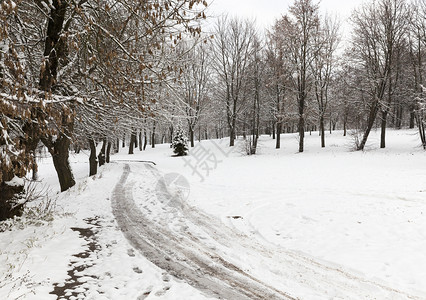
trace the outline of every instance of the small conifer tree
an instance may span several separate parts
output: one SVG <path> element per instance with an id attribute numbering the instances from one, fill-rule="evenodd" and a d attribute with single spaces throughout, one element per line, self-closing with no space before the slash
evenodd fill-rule
<path id="1" fill-rule="evenodd" d="M 188 140 L 183 130 L 179 128 L 178 128 L 172 142 L 172 146 L 174 150 L 173 150 L 177 157 L 178 156 L 182 156 L 187 155 L 188 151 Z"/>

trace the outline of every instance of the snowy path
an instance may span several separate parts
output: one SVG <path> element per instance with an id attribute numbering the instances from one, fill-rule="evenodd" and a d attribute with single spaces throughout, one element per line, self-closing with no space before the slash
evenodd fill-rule
<path id="1" fill-rule="evenodd" d="M 133 165 L 125 164 L 123 173 L 113 192 L 112 199 L 113 212 L 120 228 L 130 243 L 148 259 L 169 274 L 190 284 L 210 297 L 229 299 L 298 299 L 298 294 L 307 299 L 322 299 L 326 298 L 341 299 L 420 299 L 420 298 L 389 287 L 384 283 L 374 282 L 327 263 L 318 261 L 314 258 L 303 254 L 278 248 L 268 245 L 261 245 L 248 237 L 227 227 L 218 220 L 186 204 L 181 198 L 179 193 L 170 192 L 161 174 L 151 165 Z M 135 186 L 140 176 L 148 177 L 156 187 L 157 197 L 146 198 L 143 194 L 152 193 L 147 187 Z"/>

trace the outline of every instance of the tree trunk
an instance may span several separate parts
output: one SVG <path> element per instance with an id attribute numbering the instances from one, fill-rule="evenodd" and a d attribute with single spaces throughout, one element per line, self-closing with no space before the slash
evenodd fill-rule
<path id="1" fill-rule="evenodd" d="M 256 154 L 257 148 L 258 138 L 258 134 L 254 133 L 253 136 L 252 146 L 251 153 L 252 155 Z"/>
<path id="2" fill-rule="evenodd" d="M 236 106 L 235 108 L 236 103 L 234 103 L 233 114 L 231 118 L 231 122 L 228 122 L 229 127 L 230 141 L 230 147 L 235 145 L 236 133 Z"/>
<path id="3" fill-rule="evenodd" d="M 423 148 L 426 150 L 426 138 L 425 127 L 423 121 L 423 115 L 420 115 L 420 112 L 417 112 L 416 115 L 416 119 L 418 127 L 420 137 Z"/>
<path id="4" fill-rule="evenodd" d="M 382 111 L 381 128 L 381 137 L 380 148 L 385 148 L 385 141 L 386 131 L 387 117 L 388 113 L 386 109 L 385 111 Z"/>
<path id="5" fill-rule="evenodd" d="M 106 163 L 110 163 L 110 156 L 112 143 L 109 140 L 107 144 L 106 155 Z"/>
<path id="6" fill-rule="evenodd" d="M 151 147 L 154 148 L 155 148 L 155 142 L 156 144 L 155 139 L 155 133 L 153 130 L 151 138 Z"/>
<path id="7" fill-rule="evenodd" d="M 304 150 L 304 145 L 305 127 L 305 122 L 303 114 L 300 114 L 299 119 L 299 152 L 303 152 Z"/>
<path id="8" fill-rule="evenodd" d="M 192 126 L 189 126 L 190 136 L 190 146 L 193 147 L 194 147 L 194 130 Z"/>
<path id="9" fill-rule="evenodd" d="M 33 158 L 32 173 L 32 180 L 35 181 L 38 179 L 38 167 L 36 162 L 37 162 L 36 152 L 34 149 L 32 156 L 33 154 Z"/>
<path id="10" fill-rule="evenodd" d="M 4 221 L 4 220 L 12 218 L 16 216 L 21 216 L 23 211 L 23 205 L 15 206 L 13 202 L 8 201 L 20 193 L 24 191 L 24 186 L 12 186 L 6 185 L 3 181 L 0 184 L 0 221 Z"/>
<path id="11" fill-rule="evenodd" d="M 324 117 L 322 114 L 320 117 L 320 126 L 321 142 L 321 147 L 324 148 L 325 146 L 325 134 L 324 121 Z"/>
<path id="12" fill-rule="evenodd" d="M 243 139 L 245 140 L 247 137 L 246 131 L 247 131 L 246 116 L 246 114 L 244 114 L 243 127 Z"/>
<path id="13" fill-rule="evenodd" d="M 343 132 L 344 130 L 343 136 L 346 136 L 347 134 L 347 124 L 346 120 L 344 120 L 343 125 Z"/>
<path id="14" fill-rule="evenodd" d="M 374 125 L 378 110 L 378 100 L 375 100 L 372 104 L 371 108 L 370 109 L 367 125 L 367 127 L 365 131 L 362 139 L 360 143 L 357 148 L 357 150 L 364 150 L 365 145 L 367 141 L 369 134 L 373 126 Z"/>
<path id="15" fill-rule="evenodd" d="M 47 93 L 51 92 L 53 87 L 56 83 L 59 59 L 63 57 L 66 49 L 64 39 L 60 38 L 61 34 L 65 34 L 63 30 L 66 13 L 69 1 L 52 0 L 50 6 L 50 11 L 47 25 L 46 36 L 44 43 L 44 49 L 43 58 L 40 70 L 40 77 L 39 86 L 41 90 Z M 52 156 L 55 169 L 60 183 L 61 191 L 64 191 L 75 185 L 75 183 L 68 159 L 69 155 L 70 138 L 73 132 L 73 116 L 70 121 L 67 118 L 73 114 L 63 112 L 63 128 L 64 132 L 60 132 L 55 135 L 55 141 L 53 136 L 48 136 L 42 137 L 44 143 L 48 148 Z"/>
<path id="16" fill-rule="evenodd" d="M 24 186 L 7 185 L 5 182 L 12 180 L 14 176 L 14 172 L 2 172 L 3 177 L 0 186 L 0 221 L 6 220 L 15 216 L 21 216 L 22 214 L 23 206 L 14 207 L 14 203 L 9 201 L 24 190 Z"/>
<path id="17" fill-rule="evenodd" d="M 276 125 L 276 149 L 280 149 L 280 137 L 282 129 L 282 124 L 281 122 L 277 122 Z"/>
<path id="18" fill-rule="evenodd" d="M 144 130 L 144 141 L 143 150 L 147 150 L 146 149 L 148 143 L 147 132 L 145 128 Z"/>
<path id="19" fill-rule="evenodd" d="M 230 128 L 230 147 L 235 145 L 235 128 Z"/>
<path id="20" fill-rule="evenodd" d="M 90 138 L 89 141 L 90 150 L 91 150 L 89 158 L 89 176 L 92 176 L 97 174 L 97 163 L 96 150 L 96 146 L 94 140 Z"/>
<path id="21" fill-rule="evenodd" d="M 151 144 L 152 148 L 155 148 L 155 142 L 156 144 L 155 137 L 156 123 L 154 120 L 152 129 Z"/>
<path id="22" fill-rule="evenodd" d="M 129 145 L 129 149 L 128 154 L 134 154 L 134 147 L 136 138 L 136 134 L 132 129 Z"/>
<path id="23" fill-rule="evenodd" d="M 139 133 L 139 149 L 141 152 L 143 148 L 142 133 L 142 129 Z"/>
<path id="24" fill-rule="evenodd" d="M 52 156 L 55 169 L 57 173 L 61 189 L 61 192 L 65 191 L 75 185 L 75 181 L 72 172 L 69 162 L 68 157 L 69 159 L 69 151 L 70 141 L 68 137 L 61 133 L 55 142 L 53 148 L 50 148 L 49 150 Z"/>
<path id="25" fill-rule="evenodd" d="M 102 147 L 100 153 L 98 154 L 98 158 L 99 166 L 103 166 L 105 163 L 105 156 L 106 148 L 106 144 L 107 142 L 105 137 L 103 140 L 103 142 Z"/>
<path id="26" fill-rule="evenodd" d="M 123 148 L 125 148 L 125 139 L 126 135 L 124 134 L 123 133 L 122 147 Z"/>
<path id="27" fill-rule="evenodd" d="M 57 71 L 58 71 L 59 59 L 63 56 L 65 49 L 64 41 L 60 39 L 60 34 L 62 33 L 66 12 L 68 5 L 68 1 L 52 0 L 50 7 L 51 9 L 48 20 L 44 51 L 44 61 L 42 62 L 39 85 L 41 90 L 48 92 L 51 91 L 52 86 L 56 83 Z"/>
<path id="28" fill-rule="evenodd" d="M 276 134 L 275 136 L 276 133 L 275 131 L 276 129 L 276 123 L 274 122 L 272 122 L 272 139 L 275 139 L 276 138 Z"/>

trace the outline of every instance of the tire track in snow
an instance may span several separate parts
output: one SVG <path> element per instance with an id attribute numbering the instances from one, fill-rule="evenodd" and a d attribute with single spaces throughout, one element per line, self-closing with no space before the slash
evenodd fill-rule
<path id="1" fill-rule="evenodd" d="M 122 175 L 113 192 L 112 199 L 113 212 L 119 225 L 125 236 L 133 246 L 137 249 L 148 259 L 159 267 L 175 277 L 184 281 L 210 296 L 226 299 L 296 299 L 285 293 L 270 287 L 246 273 L 239 268 L 214 254 L 206 252 L 203 246 L 189 236 L 177 236 L 172 232 L 150 220 L 143 214 L 133 201 L 132 192 L 132 184 L 126 184 L 131 168 L 126 164 Z"/>
<path id="2" fill-rule="evenodd" d="M 329 297 L 334 293 L 345 299 L 370 299 L 384 296 L 387 299 L 424 299 L 425 297 L 415 296 L 382 283 L 376 282 L 351 273 L 338 266 L 331 265 L 299 252 L 282 249 L 269 244 L 269 248 L 254 241 L 249 237 L 226 226 L 217 219 L 210 216 L 188 205 L 185 201 L 181 201 L 181 212 L 186 222 L 194 224 L 197 228 L 201 228 L 204 232 L 218 243 L 234 249 L 236 253 L 250 253 L 263 254 L 264 258 L 272 262 L 272 267 L 280 268 L 283 279 L 291 281 L 288 291 L 294 289 L 290 286 L 298 286 L 305 290 L 313 289 L 318 291 L 317 295 L 327 296 Z M 161 182 L 162 176 L 156 168 L 150 165 L 144 165 L 154 177 Z M 198 237 L 186 232 L 189 237 L 200 245 L 204 244 Z M 167 199 L 157 199 L 165 204 L 170 203 L 170 196 L 163 192 L 163 196 Z M 225 255 L 215 253 L 212 255 L 220 257 L 226 261 Z M 234 244 L 229 242 L 234 240 Z"/>

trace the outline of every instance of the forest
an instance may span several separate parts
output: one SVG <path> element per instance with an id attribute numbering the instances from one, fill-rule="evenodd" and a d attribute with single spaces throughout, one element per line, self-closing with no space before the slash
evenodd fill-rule
<path id="1" fill-rule="evenodd" d="M 259 135 L 272 135 L 277 149 L 281 147 L 280 133 L 298 133 L 299 153 L 305 150 L 305 135 L 319 131 L 318 144 L 326 148 L 326 131 L 343 130 L 343 135 L 353 135 L 354 150 L 364 151 L 371 130 L 378 127 L 381 133 L 380 148 L 386 148 L 386 129 L 418 128 L 419 143 L 426 150 L 425 88 L 424 84 L 426 51 L 426 0 L 370 0 L 354 10 L 350 18 L 351 34 L 343 37 L 340 18 L 321 13 L 320 4 L 313 0 L 295 0 L 286 12 L 263 32 L 254 20 L 223 16 L 213 19 L 208 14 L 208 2 L 200 0 L 0 0 L 0 220 L 19 214 L 25 202 L 17 196 L 24 190 L 23 180 L 37 180 L 37 158 L 42 149 L 47 149 L 53 160 L 62 192 L 76 185 L 68 159 L 70 151 L 89 150 L 90 177 L 97 173 L 97 168 L 110 161 L 110 155 L 122 147 L 128 147 L 129 154 L 163 143 L 170 143 L 179 128 L 186 133 L 193 148 L 196 140 L 229 138 L 229 146 L 233 147 L 237 138 L 245 139 L 246 155 L 256 155 Z M 214 24 L 204 31 L 207 22 Z"/>

